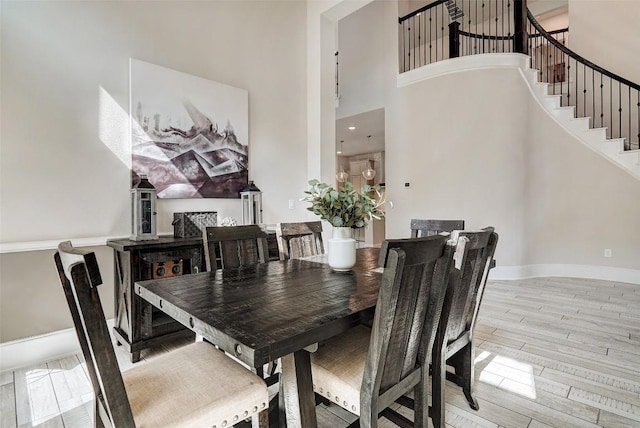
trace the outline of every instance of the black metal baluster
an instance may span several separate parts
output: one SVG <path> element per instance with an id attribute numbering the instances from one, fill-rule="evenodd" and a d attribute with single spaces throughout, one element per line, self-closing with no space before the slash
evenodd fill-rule
<path id="1" fill-rule="evenodd" d="M 628 91 L 628 110 L 629 116 L 628 137 L 629 147 L 630 149 L 632 139 L 631 132 L 631 88 L 632 87 L 628 86 L 629 90 Z"/>
<path id="2" fill-rule="evenodd" d="M 445 40 L 444 35 L 444 24 L 445 20 L 444 15 L 444 9 L 445 9 L 444 5 L 440 5 L 441 15 L 441 30 L 442 34 L 441 43 L 441 50 L 443 57 L 443 59 L 447 59 L 444 56 L 444 52 L 445 52 L 444 48 L 445 44 L 444 45 Z"/>
<path id="3" fill-rule="evenodd" d="M 561 94 L 560 101 L 561 101 L 560 105 L 563 106 L 563 85 L 564 81 L 566 78 L 567 74 L 566 67 L 564 57 L 564 52 L 561 52 L 561 59 L 563 67 L 562 74 L 563 79 L 560 80 L 560 96 Z"/>
<path id="4" fill-rule="evenodd" d="M 601 72 L 600 75 L 600 118 L 601 120 L 600 127 L 603 127 L 604 112 L 603 111 L 603 76 Z"/>
<path id="5" fill-rule="evenodd" d="M 609 138 L 613 138 L 613 80 L 610 76 L 609 79 L 609 126 L 611 129 L 611 137 Z"/>
<path id="6" fill-rule="evenodd" d="M 502 0 L 502 20 L 501 18 L 502 30 L 501 35 L 503 36 L 505 35 L 504 26 L 505 21 L 504 18 L 504 9 L 505 5 L 504 4 L 504 0 Z M 504 47 L 504 37 L 502 40 L 502 50 L 503 54 L 505 52 Z"/>
<path id="7" fill-rule="evenodd" d="M 619 110 L 618 108 L 619 114 L 619 137 L 622 138 L 622 133 L 621 129 L 622 125 L 622 111 L 621 88 L 621 84 L 622 83 L 618 82 L 619 90 L 618 97 L 619 95 Z"/>
<path id="8" fill-rule="evenodd" d="M 402 29 L 403 49 L 403 72 L 407 71 L 406 66 L 406 42 L 405 31 L 405 21 L 403 21 L 402 24 Z"/>
<path id="9" fill-rule="evenodd" d="M 498 17 L 498 4 L 496 1 L 495 15 L 496 13 L 495 20 L 495 36 L 496 36 L 494 44 L 494 52 L 499 52 L 498 47 L 498 22 L 499 18 Z"/>
<path id="10" fill-rule="evenodd" d="M 595 113 L 595 70 L 591 69 L 592 79 L 592 110 L 591 115 L 593 122 L 593 126 L 595 129 L 595 120 L 596 122 Z"/>
<path id="11" fill-rule="evenodd" d="M 416 67 L 416 57 L 415 53 L 416 49 L 416 40 L 415 21 L 415 16 L 414 16 L 410 19 L 412 19 L 412 25 L 414 29 L 413 35 L 413 39 L 412 43 L 413 47 L 412 52 L 413 50 L 413 69 L 417 68 Z"/>
<path id="12" fill-rule="evenodd" d="M 468 8 L 467 12 L 469 15 L 468 25 L 467 32 L 471 33 L 471 26 L 472 22 L 471 17 L 471 0 L 469 0 L 468 3 Z M 467 37 L 468 43 L 468 50 L 470 56 L 472 53 L 472 39 L 471 37 Z"/>
<path id="13" fill-rule="evenodd" d="M 423 55 L 425 59 L 425 64 L 427 64 L 430 62 L 427 62 L 427 43 L 431 36 L 429 33 L 427 36 L 426 31 L 426 13 L 424 13 L 424 17 L 425 25 L 424 24 L 425 30 L 425 34 L 424 47 L 424 51 Z"/>
<path id="14" fill-rule="evenodd" d="M 638 128 L 637 127 L 638 135 L 637 133 L 638 141 L 638 149 L 640 149 L 640 90 L 637 90 L 637 110 Z"/>
<path id="15" fill-rule="evenodd" d="M 422 34 L 421 31 L 421 19 L 420 14 L 417 15 L 418 19 L 418 46 L 416 50 L 418 51 L 418 65 L 420 66 L 424 65 L 421 63 L 420 54 L 420 47 Z"/>
<path id="16" fill-rule="evenodd" d="M 482 53 L 485 53 L 485 30 L 484 26 L 485 18 L 485 3 L 483 0 L 482 5 L 482 49 Z"/>
<path id="17" fill-rule="evenodd" d="M 429 35 L 430 33 L 429 40 L 429 54 L 430 64 L 432 61 L 432 47 L 433 41 L 431 37 L 432 33 L 432 9 L 429 9 Z M 437 61 L 437 56 L 436 59 Z"/>
<path id="18" fill-rule="evenodd" d="M 582 80 L 583 88 L 583 112 L 582 116 L 587 118 L 586 105 L 587 92 L 586 85 L 586 67 L 587 66 L 583 65 L 583 82 Z"/>
<path id="19" fill-rule="evenodd" d="M 436 37 L 435 44 L 435 55 L 436 61 L 439 61 L 438 54 L 437 38 Z M 436 34 L 437 36 L 438 23 L 438 19 L 437 12 L 436 10 L 435 17 Z"/>
<path id="20" fill-rule="evenodd" d="M 570 79 L 571 61 L 571 57 L 567 56 L 568 63 L 567 72 L 567 80 L 568 78 L 567 87 L 567 106 L 571 106 L 571 102 L 570 97 L 571 93 L 570 89 L 571 85 Z"/>
<path id="21" fill-rule="evenodd" d="M 509 52 L 513 51 L 511 40 L 511 8 L 510 10 L 511 5 L 510 0 L 508 0 L 507 5 L 508 28 L 509 43 L 508 44 L 509 48 Z"/>

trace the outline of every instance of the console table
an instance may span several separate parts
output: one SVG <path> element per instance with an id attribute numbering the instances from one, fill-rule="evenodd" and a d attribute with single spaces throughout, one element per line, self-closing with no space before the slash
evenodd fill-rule
<path id="1" fill-rule="evenodd" d="M 171 236 L 160 236 L 158 240 L 142 241 L 134 241 L 126 239 L 107 240 L 107 245 L 114 249 L 114 292 L 115 316 L 114 335 L 118 344 L 123 346 L 130 354 L 131 363 L 140 360 L 140 350 L 180 337 L 193 334 L 179 323 L 138 297 L 134 292 L 134 283 L 138 281 L 163 278 L 206 271 L 202 238 L 175 238 Z"/>

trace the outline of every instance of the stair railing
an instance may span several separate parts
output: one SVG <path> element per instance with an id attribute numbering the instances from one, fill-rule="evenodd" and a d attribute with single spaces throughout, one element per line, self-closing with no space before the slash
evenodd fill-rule
<path id="1" fill-rule="evenodd" d="M 438 0 L 404 16 L 399 18 L 400 30 L 399 34 L 401 49 L 400 71 L 404 72 L 445 59 L 481 53 L 500 52 L 514 52 L 516 21 L 514 15 L 518 0 L 490 0 Z"/>
<path id="2" fill-rule="evenodd" d="M 550 84 L 550 94 L 561 94 L 561 106 L 574 106 L 576 117 L 591 117 L 591 127 L 607 128 L 606 132 L 607 138 L 625 138 L 624 150 L 638 149 L 640 137 L 640 86 L 601 67 L 585 59 L 565 46 L 565 34 L 560 40 L 557 33 L 546 32 L 529 11 L 528 16 L 529 50 L 532 68 L 539 70 L 539 80 Z"/>

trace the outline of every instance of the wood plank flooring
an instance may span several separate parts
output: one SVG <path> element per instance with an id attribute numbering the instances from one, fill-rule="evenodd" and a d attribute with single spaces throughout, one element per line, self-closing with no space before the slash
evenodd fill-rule
<path id="1" fill-rule="evenodd" d="M 487 286 L 476 330 L 476 396 L 481 408 L 477 411 L 471 410 L 459 388 L 449 382 L 446 388 L 446 423 L 448 427 L 514 427 L 518 428 L 569 427 L 640 427 L 640 285 L 594 280 L 566 278 L 536 278 L 516 281 L 492 281 Z M 12 372 L 0 373 L 0 427 L 91 427 L 92 393 L 82 358 L 76 355 Z M 354 420 L 354 416 L 340 408 L 322 405 L 317 406 L 319 424 L 323 427 L 342 427 Z M 184 343 L 143 351 L 141 364 Z M 132 366 L 127 355 L 118 347 L 117 355 L 123 371 Z M 392 427 L 392 423 L 381 417 L 379 427 Z M 402 412 L 411 417 L 411 412 L 396 406 Z"/>

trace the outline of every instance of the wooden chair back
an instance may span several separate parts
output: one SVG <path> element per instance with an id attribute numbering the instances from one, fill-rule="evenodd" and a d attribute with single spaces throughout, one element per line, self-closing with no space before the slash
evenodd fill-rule
<path id="1" fill-rule="evenodd" d="M 444 304 L 441 320 L 437 333 L 432 355 L 433 374 L 432 383 L 432 406 L 430 413 L 434 426 L 444 426 L 445 402 L 445 379 L 450 379 L 461 387 L 471 409 L 478 410 L 478 403 L 473 395 L 475 351 L 473 332 L 489 272 L 491 268 L 498 238 L 493 228 L 489 227 L 477 232 L 465 231 L 454 231 L 450 238 L 457 241 L 457 246 Z M 447 372 L 447 365 L 453 367 L 455 373 Z"/>
<path id="2" fill-rule="evenodd" d="M 422 219 L 412 219 L 410 224 L 411 234 L 411 238 L 431 236 L 439 234 L 443 232 L 451 232 L 454 230 L 464 230 L 464 220 L 444 220 Z"/>
<path id="3" fill-rule="evenodd" d="M 444 312 L 447 317 L 446 330 L 446 341 L 458 339 L 465 332 L 472 332 L 479 309 L 482 298 L 498 240 L 498 236 L 493 227 L 489 227 L 479 231 L 454 231 L 450 239 L 457 240 L 464 237 L 468 240 L 464 254 L 457 251 L 454 257 L 454 268 L 451 275 Z"/>
<path id="4" fill-rule="evenodd" d="M 385 269 L 383 275 L 371 333 L 370 346 L 365 367 L 361 392 L 361 417 L 365 413 L 377 420 L 378 411 L 387 407 L 396 399 L 412 388 L 419 387 L 428 374 L 428 362 L 440 317 L 455 246 L 446 236 L 434 236 L 425 238 L 392 240 L 385 241 Z M 426 392 L 421 398 L 426 404 Z"/>
<path id="5" fill-rule="evenodd" d="M 293 258 L 299 258 L 322 254 L 324 253 L 322 234 L 322 224 L 319 220 L 312 222 L 284 223 L 278 223 L 276 227 L 276 235 L 280 256 L 280 260 L 285 260 Z"/>
<path id="6" fill-rule="evenodd" d="M 67 241 L 60 244 L 54 258 L 60 279 L 71 313 L 93 388 L 97 411 L 96 417 L 103 422 L 97 426 L 135 427 L 134 421 L 129 402 L 110 337 L 97 288 L 102 282 L 95 253 L 71 247 L 71 242 Z"/>
<path id="7" fill-rule="evenodd" d="M 220 268 L 234 268 L 253 265 L 266 262 L 268 259 L 267 234 L 257 225 L 246 225 L 242 226 L 218 227 L 207 227 L 203 232 L 204 250 L 207 270 L 210 271 Z"/>

